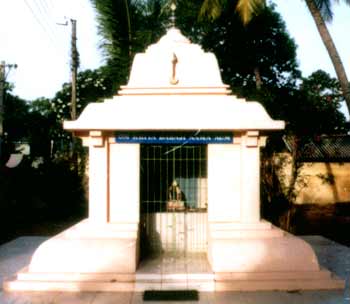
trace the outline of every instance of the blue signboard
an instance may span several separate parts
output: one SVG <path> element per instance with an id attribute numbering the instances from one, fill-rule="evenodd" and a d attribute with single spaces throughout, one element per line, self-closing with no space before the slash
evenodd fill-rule
<path id="1" fill-rule="evenodd" d="M 226 132 L 135 132 L 131 131 L 129 132 L 116 132 L 115 136 L 117 143 L 129 143 L 152 144 L 171 144 L 175 145 L 194 144 L 229 144 L 233 142 L 233 134 Z"/>

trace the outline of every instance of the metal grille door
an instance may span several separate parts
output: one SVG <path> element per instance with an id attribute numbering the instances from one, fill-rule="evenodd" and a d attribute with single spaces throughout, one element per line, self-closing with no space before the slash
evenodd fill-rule
<path id="1" fill-rule="evenodd" d="M 182 146 L 155 145 L 141 145 L 141 249 L 143 254 L 165 253 L 183 254 L 187 252 L 205 252 L 207 247 L 207 145 Z"/>

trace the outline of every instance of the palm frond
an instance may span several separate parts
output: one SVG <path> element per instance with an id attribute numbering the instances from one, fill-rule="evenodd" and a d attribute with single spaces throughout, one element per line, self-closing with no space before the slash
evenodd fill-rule
<path id="1" fill-rule="evenodd" d="M 252 17 L 257 14 L 260 9 L 265 6 L 265 0 L 239 0 L 236 7 L 236 11 L 238 12 L 241 17 L 243 24 L 247 25 L 252 18 Z"/>
<path id="2" fill-rule="evenodd" d="M 330 22 L 328 21 L 332 21 L 333 17 L 333 12 L 332 7 L 333 1 L 331 0 L 314 0 L 314 2 L 317 8 L 321 14 L 324 20 Z"/>
<path id="3" fill-rule="evenodd" d="M 332 21 L 334 15 L 333 12 L 332 6 L 334 3 L 339 4 L 340 1 L 338 0 L 315 0 L 315 3 L 319 10 L 321 14 L 325 21 Z M 345 4 L 350 5 L 350 0 L 344 0 Z"/>
<path id="4" fill-rule="evenodd" d="M 222 9 L 226 1 L 222 0 L 204 0 L 202 5 L 200 9 L 199 15 L 199 19 L 203 20 L 204 19 L 214 20 L 218 18 L 221 15 Z"/>

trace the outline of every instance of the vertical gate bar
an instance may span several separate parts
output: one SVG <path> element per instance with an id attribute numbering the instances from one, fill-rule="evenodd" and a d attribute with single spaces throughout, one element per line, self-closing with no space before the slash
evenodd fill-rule
<path id="1" fill-rule="evenodd" d="M 200 168 L 201 160 L 201 153 L 202 145 L 199 145 L 196 152 L 197 157 L 196 162 L 196 170 L 197 182 L 196 180 L 197 188 L 197 200 L 196 205 L 197 203 L 197 208 L 200 208 L 201 204 L 201 166 Z M 200 245 L 201 241 L 201 227 L 200 214 L 198 211 L 196 214 L 196 227 L 197 225 L 196 233 L 197 237 L 196 246 L 197 249 Z"/>
<path id="2" fill-rule="evenodd" d="M 148 240 L 150 241 L 150 237 L 149 232 L 150 234 L 149 221 L 149 215 L 148 202 L 150 198 L 150 179 L 149 160 L 149 148 L 148 146 L 144 146 L 146 150 L 146 157 L 147 183 L 147 194 L 145 203 L 146 205 L 146 232 Z"/>
<path id="3" fill-rule="evenodd" d="M 204 201 L 204 207 L 202 216 L 203 226 L 202 231 L 204 240 L 203 243 L 203 251 L 207 249 L 207 233 L 206 235 L 207 227 L 207 220 L 206 222 L 207 211 L 207 169 L 208 145 L 206 145 L 204 150 L 203 165 L 204 175 L 203 173 L 204 179 L 204 196 L 205 194 Z"/>
<path id="4" fill-rule="evenodd" d="M 177 246 L 176 241 L 176 226 L 175 213 L 173 209 L 172 211 L 172 239 L 173 243 L 172 254 L 175 255 Z M 172 181 L 175 179 L 176 175 L 175 161 L 176 153 L 176 149 L 174 150 L 173 148 L 172 157 Z M 174 148 L 176 148 L 175 146 Z"/>
<path id="5" fill-rule="evenodd" d="M 154 198 L 152 204 L 152 210 L 151 210 L 154 226 L 154 242 L 156 243 L 157 255 L 159 251 L 159 244 L 156 237 L 159 226 L 159 222 L 157 218 L 157 212 L 156 214 L 157 208 L 157 192 L 159 191 L 158 187 L 159 187 L 158 175 L 157 160 L 157 146 L 153 146 L 153 160 L 152 158 L 153 166 L 153 170 L 154 174 L 153 181 L 153 196 Z"/>
<path id="6" fill-rule="evenodd" d="M 162 242 L 163 230 L 163 221 L 161 211 L 162 205 L 161 207 L 162 195 L 163 186 L 162 181 L 162 166 L 161 151 L 161 146 L 158 146 L 158 159 L 159 171 L 159 175 L 160 191 L 158 195 L 158 202 L 157 213 L 159 217 L 159 226 L 160 244 L 160 250 L 161 248 L 160 254 L 162 250 L 162 246 L 163 240 Z"/>
<path id="7" fill-rule="evenodd" d="M 165 244 L 166 250 L 168 250 L 168 241 L 169 243 L 168 232 L 169 228 L 167 227 L 169 226 L 168 219 L 168 211 L 167 206 L 168 196 L 169 178 L 169 158 L 168 153 L 167 153 L 165 158 L 166 160 L 166 200 L 165 204 L 166 203 L 164 215 L 166 221 L 165 226 L 166 227 L 165 234 L 166 239 Z M 167 151 L 167 146 L 162 146 L 166 148 L 164 148 L 164 152 L 168 152 Z"/>
<path id="8" fill-rule="evenodd" d="M 184 189 L 185 189 L 187 193 L 187 197 L 185 192 L 185 194 L 186 202 L 185 200 L 186 208 L 188 208 L 190 207 L 188 193 L 189 195 L 189 185 L 188 168 L 188 146 L 185 145 L 183 149 L 183 153 L 184 171 Z M 188 230 L 188 225 L 187 228 Z"/>
<path id="9" fill-rule="evenodd" d="M 208 144 L 206 147 L 205 153 L 206 151 L 205 158 L 205 170 L 206 182 L 205 186 L 206 200 L 205 210 L 206 212 L 204 217 L 205 223 L 205 232 L 204 230 L 205 236 L 205 248 L 207 251 L 208 245 Z"/>
<path id="10" fill-rule="evenodd" d="M 184 238 L 183 242 L 184 250 L 184 254 L 185 258 L 187 256 L 188 246 L 188 224 L 187 207 L 185 201 L 184 202 L 184 220 L 183 218 L 184 224 L 184 228 L 183 226 L 184 232 Z M 185 151 L 183 150 L 185 149 L 181 149 L 181 153 L 180 155 L 181 159 L 180 164 L 180 172 L 181 176 L 183 174 L 182 169 L 183 155 Z M 184 196 L 182 199 L 184 200 Z M 182 187 L 184 190 L 183 186 Z"/>
<path id="11" fill-rule="evenodd" d="M 151 184 L 153 171 L 152 173 L 151 168 L 151 147 L 149 146 L 147 146 L 148 155 L 147 156 L 147 160 L 149 173 L 148 186 L 149 187 L 148 190 L 149 193 L 147 201 L 147 218 L 149 229 L 149 233 L 152 234 L 151 219 L 150 209 L 151 195 Z M 152 245 L 153 243 L 153 235 L 149 235 L 149 240 Z"/>
<path id="12" fill-rule="evenodd" d="M 197 165 L 197 172 L 198 177 L 197 184 L 197 191 L 198 195 L 197 208 L 201 208 L 202 184 L 201 165 L 201 157 L 202 147 L 204 146 L 200 145 L 197 151 L 197 157 L 198 159 L 196 163 Z M 198 226 L 197 227 L 196 233 L 198 236 L 197 235 L 197 240 L 196 247 L 198 248 L 201 246 L 202 238 L 201 228 L 202 226 L 200 209 L 197 210 L 200 211 L 196 213 L 197 217 L 196 221 Z"/>
<path id="13" fill-rule="evenodd" d="M 201 178 L 202 176 L 201 183 L 202 183 L 201 188 L 202 198 L 201 207 L 202 207 L 200 216 L 201 218 L 201 234 L 202 238 L 200 247 L 201 251 L 204 251 L 206 238 L 205 237 L 204 230 L 205 224 L 204 219 L 205 193 L 205 169 L 203 168 L 205 164 L 206 156 L 205 158 L 206 152 L 206 145 L 204 145 L 202 150 L 201 153 Z"/>
<path id="14" fill-rule="evenodd" d="M 200 241 L 197 247 L 200 249 L 201 249 L 203 242 L 203 235 L 202 230 L 203 224 L 202 219 L 202 215 L 203 209 L 202 211 L 203 201 L 203 174 L 202 169 L 203 155 L 203 151 L 205 146 L 201 146 L 199 153 L 199 174 L 200 178 L 199 180 L 200 196 L 200 200 L 199 205 L 200 203 L 200 209 L 198 214 L 199 218 L 199 229 Z"/>
<path id="15" fill-rule="evenodd" d="M 188 177 L 190 182 L 189 185 L 189 192 L 191 195 L 191 197 L 189 203 L 189 204 L 193 210 L 194 206 L 193 198 L 195 197 L 195 194 L 193 190 L 193 184 L 195 180 L 195 177 L 193 167 L 193 160 L 194 146 L 190 146 L 189 148 L 189 152 L 188 165 L 189 169 L 188 173 L 189 175 Z M 191 239 L 191 247 L 193 247 L 193 245 L 195 242 L 195 233 L 192 232 Z M 192 221 L 192 225 L 194 224 Z"/>
<path id="16" fill-rule="evenodd" d="M 189 172 L 191 181 L 190 188 L 192 196 L 191 197 L 191 204 L 192 208 L 195 208 L 195 204 L 193 200 L 195 196 L 195 194 L 193 190 L 193 185 L 195 181 L 195 175 L 193 167 L 193 160 L 194 146 L 191 146 L 189 161 L 189 165 L 190 169 Z M 193 248 L 193 244 L 195 244 L 195 230 L 194 230 L 192 234 L 191 239 L 191 245 Z M 195 229 L 195 223 L 194 221 L 192 224 L 194 229 Z"/>
<path id="17" fill-rule="evenodd" d="M 201 169 L 200 165 L 201 161 L 201 155 L 202 145 L 201 145 L 197 147 L 196 156 L 197 154 L 196 167 L 196 182 L 197 190 L 196 188 L 197 194 L 197 200 L 196 204 L 198 209 L 197 211 L 198 211 L 201 206 L 201 193 L 202 189 L 201 188 Z M 200 213 L 201 212 L 196 212 L 196 228 L 195 233 L 197 236 L 196 244 L 195 245 L 197 251 L 200 245 L 201 239 L 201 228 Z"/>

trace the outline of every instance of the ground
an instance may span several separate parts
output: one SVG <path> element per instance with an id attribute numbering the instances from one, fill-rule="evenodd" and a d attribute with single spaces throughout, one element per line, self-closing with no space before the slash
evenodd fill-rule
<path id="1" fill-rule="evenodd" d="M 315 236 L 308 236 L 304 238 L 315 250 L 321 265 L 327 268 L 342 278 L 346 280 L 346 286 L 345 290 L 332 291 L 319 291 L 265 292 L 200 292 L 199 297 L 199 301 L 193 302 L 183 302 L 185 303 L 240 304 L 282 304 L 306 304 L 331 304 L 350 303 L 350 291 L 349 287 L 350 265 L 350 248 L 334 242 L 323 237 Z M 63 292 L 21 292 L 9 293 L 0 291 L 0 304 L 7 304 L 110 304 L 114 303 L 122 304 L 126 303 L 131 304 L 144 303 L 142 293 L 124 292 L 120 293 L 94 292 L 75 293 Z M 0 246 L 0 285 L 4 277 L 13 274 L 28 263 L 32 253 L 38 245 L 47 238 L 42 237 L 22 237 Z M 144 302 L 149 303 L 179 303 L 177 302 Z"/>

